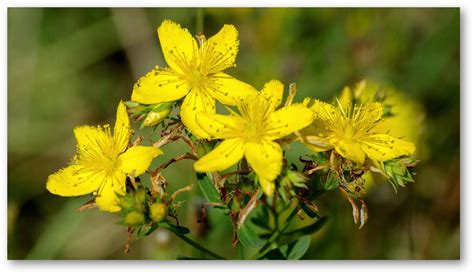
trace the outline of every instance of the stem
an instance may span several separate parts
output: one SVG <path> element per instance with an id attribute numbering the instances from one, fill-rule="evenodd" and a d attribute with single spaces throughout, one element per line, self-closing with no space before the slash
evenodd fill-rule
<path id="1" fill-rule="evenodd" d="M 282 228 L 280 230 L 276 230 L 272 235 L 262 247 L 251 259 L 255 260 L 260 258 L 267 253 L 268 250 L 272 245 L 285 231 L 288 227 L 293 218 L 296 216 L 299 210 L 299 206 L 297 205 L 293 210 L 285 221 Z"/>
<path id="2" fill-rule="evenodd" d="M 191 246 L 197 249 L 206 255 L 215 259 L 223 260 L 227 260 L 227 259 L 209 250 L 193 240 L 182 234 L 178 233 L 178 232 L 171 229 L 168 229 L 169 231 L 173 233 L 184 241 Z"/>
<path id="3" fill-rule="evenodd" d="M 197 8 L 196 11 L 196 34 L 199 34 L 203 32 L 204 18 L 204 9 L 202 8 Z"/>

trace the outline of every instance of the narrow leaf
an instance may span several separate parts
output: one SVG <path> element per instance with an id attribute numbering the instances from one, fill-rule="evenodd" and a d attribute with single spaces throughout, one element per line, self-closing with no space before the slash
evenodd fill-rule
<path id="1" fill-rule="evenodd" d="M 312 224 L 283 234 L 286 236 L 301 236 L 310 235 L 318 231 L 324 226 L 327 221 L 327 217 L 325 216 L 323 217 Z"/>
<path id="2" fill-rule="evenodd" d="M 310 236 L 305 236 L 301 238 L 296 242 L 296 243 L 289 253 L 287 258 L 290 260 L 299 260 L 305 254 L 309 247 L 310 246 L 311 238 Z"/>
<path id="3" fill-rule="evenodd" d="M 248 222 L 245 222 L 244 224 L 237 229 L 237 235 L 239 240 L 242 244 L 244 246 L 248 248 L 257 248 L 263 245 L 264 242 L 248 224 Z"/>
<path id="4" fill-rule="evenodd" d="M 212 203 L 221 203 L 220 195 L 213 183 L 211 181 L 209 177 L 206 173 L 197 173 L 197 182 L 200 189 L 203 194 L 208 201 Z"/>

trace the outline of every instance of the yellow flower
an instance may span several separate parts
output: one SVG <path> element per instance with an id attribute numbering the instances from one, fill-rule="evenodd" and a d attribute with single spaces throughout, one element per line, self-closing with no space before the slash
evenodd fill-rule
<path id="1" fill-rule="evenodd" d="M 244 97 L 257 93 L 253 87 L 222 72 L 227 68 L 235 66 L 235 60 L 238 50 L 239 42 L 237 38 L 238 33 L 234 25 L 226 25 L 215 35 L 206 41 L 202 36 L 201 47 L 188 31 L 172 21 L 165 20 L 157 30 L 164 57 L 170 68 L 156 68 L 138 80 L 134 87 L 131 99 L 144 104 L 155 104 L 163 102 L 175 101 L 186 96 L 181 107 L 180 115 L 184 124 L 195 135 L 204 139 L 210 136 L 196 124 L 196 113 L 203 112 L 215 113 L 215 99 L 226 105 L 237 105 Z"/>
<path id="2" fill-rule="evenodd" d="M 200 112 L 197 117 L 197 123 L 214 139 L 225 139 L 215 149 L 203 157 L 194 164 L 195 171 L 208 172 L 224 170 L 235 164 L 245 156 L 249 164 L 258 176 L 261 187 L 268 196 L 272 196 L 275 186 L 273 182 L 280 173 L 283 159 L 281 147 L 275 140 L 286 136 L 309 125 L 313 119 L 312 111 L 300 104 L 286 106 L 276 111 L 276 107 L 281 103 L 284 86 L 279 81 L 273 80 L 266 84 L 261 92 L 256 95 L 246 98 L 241 105 L 237 106 L 240 114 L 233 112 L 229 115 L 223 115 Z"/>
<path id="3" fill-rule="evenodd" d="M 133 173 L 134 176 L 139 176 L 145 172 L 154 158 L 163 153 L 158 148 L 143 146 L 128 147 L 132 132 L 125 105 L 120 101 L 117 111 L 117 116 L 113 134 L 108 124 L 102 127 L 85 126 L 75 127 L 74 132 L 77 143 L 77 153 L 71 165 L 49 176 L 46 186 L 51 193 L 63 196 L 78 196 L 93 193 L 96 197 L 96 202 L 100 210 L 113 212 L 120 211 L 116 194 L 125 195 L 126 176 Z"/>
<path id="4" fill-rule="evenodd" d="M 373 102 L 360 105 L 353 105 L 348 96 L 350 91 L 347 86 L 342 93 L 341 100 L 337 100 L 337 107 L 311 98 L 306 98 L 303 103 L 305 106 L 309 107 L 314 111 L 315 119 L 313 123 L 307 128 L 301 131 L 303 142 L 311 149 L 317 152 L 330 150 L 334 148 L 342 157 L 363 164 L 367 157 L 375 161 L 383 162 L 401 156 L 414 154 L 415 148 L 413 143 L 399 139 L 375 130 L 375 127 L 382 121 L 383 111 L 383 105 L 377 102 Z"/>

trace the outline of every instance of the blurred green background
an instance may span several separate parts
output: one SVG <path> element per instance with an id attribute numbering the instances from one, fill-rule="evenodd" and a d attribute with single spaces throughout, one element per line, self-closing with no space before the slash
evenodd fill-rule
<path id="1" fill-rule="evenodd" d="M 239 31 L 240 45 L 236 68 L 226 71 L 260 89 L 266 81 L 276 78 L 287 84 L 295 81 L 299 88 L 297 101 L 309 96 L 330 100 L 345 86 L 366 78 L 400 90 L 398 100 L 409 114 L 402 117 L 401 126 L 417 145 L 417 157 L 421 160 L 415 182 L 395 193 L 388 183 L 375 185 L 368 190 L 366 200 L 370 210 L 369 223 L 360 231 L 352 221 L 350 205 L 339 192 L 328 194 L 318 203 L 323 213 L 331 218 L 325 228 L 313 236 L 313 241 L 304 259 L 460 259 L 460 9 L 378 9 L 366 8 L 336 9 L 330 8 L 202 9 L 204 20 L 204 32 L 208 37 L 217 32 L 223 24 L 234 24 Z M 148 238 L 133 242 L 130 254 L 123 254 L 127 234 L 116 216 L 94 210 L 79 213 L 74 210 L 89 197 L 64 198 L 48 193 L 45 188 L 46 177 L 67 164 L 75 153 L 74 126 L 113 123 L 117 102 L 129 99 L 134 82 L 157 64 L 165 66 L 155 31 L 164 19 L 171 19 L 196 32 L 197 9 L 154 8 L 150 9 L 8 8 L 8 259 L 174 259 L 178 256 L 199 256 L 180 240 L 165 231 L 158 230 Z M 182 196 L 186 201 L 180 213 L 180 221 L 191 228 L 192 235 L 210 249 L 227 256 L 237 258 L 239 250 L 231 247 L 231 222 L 211 210 L 207 227 L 196 223 L 202 201 L 199 190 L 195 188 L 191 193 Z M 183 161 L 165 171 L 172 190 L 196 182 L 190 161 Z M 165 148 L 166 154 L 158 162 L 172 158 L 186 149 L 178 142 Z M 289 153 L 290 158 L 296 160 L 298 155 L 308 151 L 297 145 Z"/>

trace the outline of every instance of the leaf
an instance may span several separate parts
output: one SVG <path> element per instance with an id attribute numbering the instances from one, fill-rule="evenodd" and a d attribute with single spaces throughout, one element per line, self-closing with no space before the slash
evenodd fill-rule
<path id="1" fill-rule="evenodd" d="M 237 235 L 239 240 L 242 244 L 244 246 L 248 248 L 257 248 L 263 245 L 264 242 L 249 225 L 247 221 L 244 224 L 237 229 Z"/>
<path id="2" fill-rule="evenodd" d="M 158 226 L 166 228 L 176 233 L 181 234 L 186 234 L 190 233 L 190 230 L 188 228 L 181 226 L 177 226 L 173 224 L 165 222 L 162 222 L 158 224 Z"/>
<path id="3" fill-rule="evenodd" d="M 287 258 L 289 249 L 288 245 L 281 245 L 283 246 L 279 246 L 278 249 L 280 252 L 284 257 L 285 258 Z"/>
<path id="4" fill-rule="evenodd" d="M 298 237 L 301 236 L 310 235 L 318 231 L 324 226 L 327 221 L 327 217 L 325 216 L 323 217 L 312 224 L 286 233 L 283 235 L 288 236 L 294 236 Z"/>
<path id="5" fill-rule="evenodd" d="M 336 188 L 340 185 L 341 181 L 339 177 L 336 172 L 330 171 L 324 184 L 324 189 L 328 191 L 332 190 Z"/>
<path id="6" fill-rule="evenodd" d="M 139 239 L 149 235 L 152 233 L 159 227 L 158 224 L 154 223 L 150 224 L 146 224 L 142 226 L 137 230 L 136 235 L 136 239 Z"/>
<path id="7" fill-rule="evenodd" d="M 206 173 L 197 173 L 197 182 L 200 189 L 203 194 L 208 201 L 212 203 L 221 203 L 220 195 L 213 183 L 211 181 L 209 177 Z"/>
<path id="8" fill-rule="evenodd" d="M 303 210 L 306 214 L 307 215 L 312 218 L 319 218 L 319 216 L 316 211 L 315 211 L 308 206 L 304 203 L 300 203 L 300 205 Z"/>
<path id="9" fill-rule="evenodd" d="M 269 223 L 269 214 L 267 210 L 264 206 L 260 206 L 256 208 L 256 212 L 255 216 L 251 217 L 250 220 L 253 224 L 261 228 L 266 230 L 270 230 L 271 229 L 268 223 Z"/>
<path id="10" fill-rule="evenodd" d="M 305 254 L 309 247 L 310 246 L 311 238 L 310 236 L 305 236 L 301 238 L 300 238 L 296 243 L 289 253 L 287 259 L 292 260 L 299 260 Z"/>

